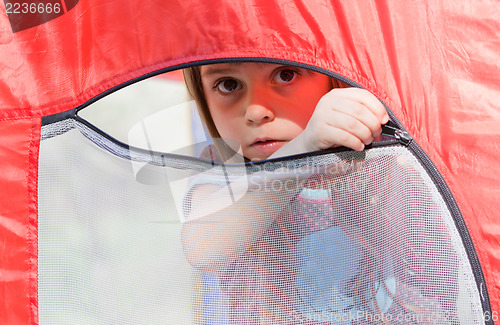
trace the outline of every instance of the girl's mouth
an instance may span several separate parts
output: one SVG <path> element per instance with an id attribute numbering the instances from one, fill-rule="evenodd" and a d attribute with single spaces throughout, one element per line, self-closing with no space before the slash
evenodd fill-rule
<path id="1" fill-rule="evenodd" d="M 257 140 L 250 146 L 260 153 L 268 156 L 272 154 L 279 149 L 285 144 L 288 142 L 283 140 L 269 139 L 264 139 L 260 140 Z"/>

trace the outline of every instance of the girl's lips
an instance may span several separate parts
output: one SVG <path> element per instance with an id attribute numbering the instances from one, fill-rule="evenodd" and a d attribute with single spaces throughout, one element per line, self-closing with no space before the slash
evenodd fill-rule
<path id="1" fill-rule="evenodd" d="M 272 154 L 283 146 L 287 141 L 282 140 L 266 139 L 267 140 L 256 141 L 250 146 L 262 154 L 266 155 L 270 155 Z"/>

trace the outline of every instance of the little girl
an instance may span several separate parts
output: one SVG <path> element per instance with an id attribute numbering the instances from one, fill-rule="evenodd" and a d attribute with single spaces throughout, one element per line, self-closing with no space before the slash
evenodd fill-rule
<path id="1" fill-rule="evenodd" d="M 334 216 L 340 207 L 331 205 L 332 193 L 327 189 L 332 180 L 321 178 L 284 189 L 263 193 L 249 193 L 228 207 L 206 210 L 200 202 L 210 202 L 210 198 L 222 187 L 218 184 L 198 184 L 188 193 L 191 204 L 182 232 L 183 248 L 188 261 L 198 270 L 217 272 L 225 316 L 229 324 L 350 324 L 356 313 L 367 308 L 383 313 L 392 302 L 390 296 L 393 284 L 389 282 L 363 283 L 367 287 L 377 286 L 377 290 L 361 288 L 362 263 L 366 262 L 366 254 L 351 232 L 337 223 Z M 226 161 L 236 152 L 250 162 L 341 146 L 360 151 L 381 133 L 381 126 L 389 121 L 388 114 L 380 101 L 366 90 L 346 87 L 328 76 L 301 68 L 274 64 L 249 62 L 245 63 L 223 63 L 190 68 L 183 71 L 187 86 L 212 137 L 224 139 L 221 145 L 207 147 L 203 154 L 215 160 Z M 324 313 L 331 316 L 328 320 L 313 317 Z M 317 247 L 328 247 L 328 253 L 316 252 Z M 285 210 L 276 213 L 276 206 L 287 206 Z M 272 204 L 256 204 L 256 202 L 272 202 Z"/>

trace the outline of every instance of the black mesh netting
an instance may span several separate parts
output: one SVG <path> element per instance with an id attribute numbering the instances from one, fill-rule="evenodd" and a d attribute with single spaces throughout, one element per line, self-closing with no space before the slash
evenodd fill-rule
<path id="1" fill-rule="evenodd" d="M 219 164 L 192 159 L 131 150 L 117 145 L 78 122 L 67 120 L 44 126 L 39 169 L 39 306 L 40 324 L 465 324 L 480 324 L 482 312 L 479 295 L 467 254 L 446 203 L 422 166 L 406 147 L 395 144 L 374 147 L 361 154 L 352 152 L 330 153 L 294 159 L 283 159 L 260 164 Z"/>

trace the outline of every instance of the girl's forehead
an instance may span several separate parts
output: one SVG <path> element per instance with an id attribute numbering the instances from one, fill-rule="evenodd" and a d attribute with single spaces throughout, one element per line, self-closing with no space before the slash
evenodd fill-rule
<path id="1" fill-rule="evenodd" d="M 201 76 L 206 76 L 214 74 L 222 74 L 226 73 L 246 71 L 246 70 L 253 71 L 256 69 L 262 70 L 267 69 L 274 69 L 280 65 L 270 63 L 256 62 L 231 62 L 229 63 L 221 63 L 206 65 L 201 66 L 200 70 Z"/>

